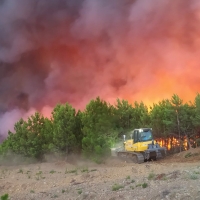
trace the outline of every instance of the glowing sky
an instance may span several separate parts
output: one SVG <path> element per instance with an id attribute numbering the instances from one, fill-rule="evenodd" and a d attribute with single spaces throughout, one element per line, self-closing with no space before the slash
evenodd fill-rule
<path id="1" fill-rule="evenodd" d="M 98 96 L 112 103 L 118 98 L 126 99 L 130 102 L 139 101 L 149 104 L 170 97 L 175 93 L 186 101 L 193 100 L 200 88 L 200 0 L 194 0 L 105 0 L 78 0 L 74 1 L 68 0 L 7 0 L 0 2 L 0 110 L 2 114 L 0 118 L 0 123 L 6 113 L 17 109 L 26 113 L 33 109 L 43 110 L 54 106 L 59 102 L 68 102 L 77 108 L 84 108 L 89 101 Z"/>

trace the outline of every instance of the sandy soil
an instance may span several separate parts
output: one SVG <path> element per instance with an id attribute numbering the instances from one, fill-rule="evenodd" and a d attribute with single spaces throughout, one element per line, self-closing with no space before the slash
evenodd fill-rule
<path id="1" fill-rule="evenodd" d="M 163 160 L 151 162 L 146 162 L 141 164 L 127 163 L 124 161 L 114 158 L 110 158 L 103 164 L 97 164 L 78 159 L 65 161 L 59 160 L 52 162 L 41 163 L 25 165 L 19 165 L 13 166 L 0 164 L 0 195 L 9 194 L 9 200 L 31 200 L 42 199 L 46 200 L 53 199 L 64 200 L 101 199 L 116 200 L 120 199 L 151 200 L 167 200 L 172 199 L 187 200 L 200 200 L 200 148 L 189 150 L 172 156 L 168 156 Z"/>

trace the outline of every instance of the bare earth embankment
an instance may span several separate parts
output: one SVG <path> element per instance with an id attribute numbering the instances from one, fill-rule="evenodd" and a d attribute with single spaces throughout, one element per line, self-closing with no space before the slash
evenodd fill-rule
<path id="1" fill-rule="evenodd" d="M 141 164 L 126 163 L 117 159 L 112 158 L 103 164 L 96 164 L 78 160 L 74 160 L 73 162 L 59 161 L 26 165 L 9 166 L 0 164 L 0 196 L 8 193 L 11 200 L 34 200 L 38 199 L 47 200 L 52 199 L 63 200 L 100 199 L 117 200 L 121 199 L 140 200 L 170 200 L 176 199 L 183 200 L 200 200 L 200 148 L 192 149 L 192 150 L 170 156 L 165 159 L 154 162 L 148 162 Z"/>

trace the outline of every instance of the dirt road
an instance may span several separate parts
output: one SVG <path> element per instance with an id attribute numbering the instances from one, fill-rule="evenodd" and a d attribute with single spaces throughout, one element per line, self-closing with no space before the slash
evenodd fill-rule
<path id="1" fill-rule="evenodd" d="M 151 200 L 171 200 L 175 199 L 184 200 L 200 200 L 200 147 L 186 152 L 167 157 L 166 159 L 154 162 L 148 162 L 140 164 L 127 163 L 113 158 L 100 165 L 93 163 L 84 161 L 79 159 L 72 162 L 58 161 L 25 165 L 10 166 L 6 165 L 0 165 L 0 196 L 8 193 L 10 200 L 36 200 L 40 199 L 47 200 L 52 199 L 65 200 L 100 199 L 116 200 L 120 199 Z"/>

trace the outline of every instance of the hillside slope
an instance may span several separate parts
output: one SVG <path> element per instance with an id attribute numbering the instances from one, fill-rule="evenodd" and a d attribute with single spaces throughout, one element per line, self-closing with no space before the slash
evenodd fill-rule
<path id="1" fill-rule="evenodd" d="M 159 200 L 179 199 L 182 200 L 200 199 L 200 148 L 194 149 L 170 156 L 165 159 L 154 162 L 148 162 L 141 164 L 126 163 L 115 158 L 111 158 L 104 163 L 99 165 L 79 159 L 74 159 L 70 162 L 58 161 L 25 165 L 10 166 L 2 165 L 0 167 L 0 196 L 8 193 L 11 200 L 28 200 L 45 199 L 43 200 L 56 199 L 60 200 L 69 199 L 73 200 L 90 199 L 106 199 L 110 200 L 127 199 L 144 200 L 142 199 Z"/>

